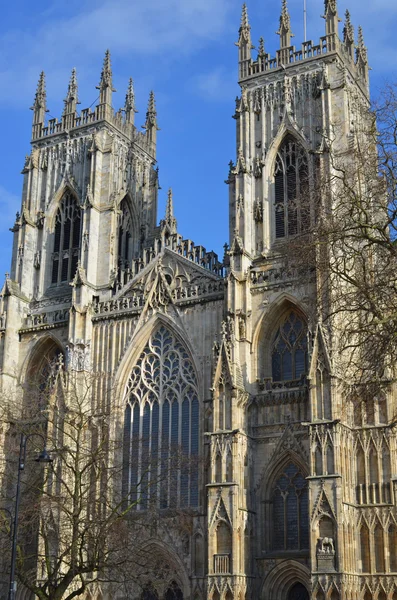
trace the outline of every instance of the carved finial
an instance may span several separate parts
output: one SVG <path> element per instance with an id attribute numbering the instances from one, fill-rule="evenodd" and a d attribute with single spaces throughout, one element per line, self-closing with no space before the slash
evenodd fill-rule
<path id="1" fill-rule="evenodd" d="M 350 16 L 350 12 L 346 9 L 345 16 L 345 21 L 343 31 L 343 38 L 345 50 L 349 57 L 353 60 L 354 58 L 354 29 L 351 20 Z"/>
<path id="2" fill-rule="evenodd" d="M 76 110 L 76 105 L 79 104 L 78 95 L 78 88 L 76 70 L 77 69 L 73 68 L 71 74 L 70 80 L 68 86 L 67 96 L 64 100 L 65 107 L 64 108 L 64 114 L 74 113 Z"/>
<path id="3" fill-rule="evenodd" d="M 362 50 L 366 50 L 365 43 L 364 45 L 364 40 L 363 31 L 361 26 L 359 26 L 358 29 L 358 41 L 357 43 L 358 49 Z"/>
<path id="4" fill-rule="evenodd" d="M 364 40 L 363 31 L 361 26 L 359 26 L 358 29 L 358 37 L 356 51 L 356 60 L 357 64 L 360 60 L 365 66 L 367 63 L 367 49 L 365 45 Z"/>
<path id="5" fill-rule="evenodd" d="M 177 222 L 175 216 L 174 218 L 173 199 L 172 189 L 170 188 L 168 192 L 167 203 L 166 207 L 165 220 L 166 224 L 170 227 L 171 233 L 176 233 L 177 231 Z"/>
<path id="6" fill-rule="evenodd" d="M 280 36 L 280 49 L 289 47 L 291 44 L 291 37 L 293 37 L 291 30 L 290 17 L 288 9 L 287 0 L 282 0 L 282 8 L 280 18 L 280 22 L 279 29 L 276 33 Z"/>
<path id="7" fill-rule="evenodd" d="M 112 78 L 112 74 L 110 52 L 109 50 L 106 50 L 101 75 L 100 82 L 97 87 L 100 91 L 100 98 L 99 100 L 100 104 L 107 104 L 111 105 L 112 92 L 117 91 L 113 89 Z"/>
<path id="8" fill-rule="evenodd" d="M 246 3 L 244 3 L 242 7 L 242 11 L 241 22 L 240 33 L 242 29 L 250 29 L 249 21 L 248 16 L 248 12 Z"/>
<path id="9" fill-rule="evenodd" d="M 258 57 L 263 57 L 265 54 L 264 38 L 262 37 L 260 37 L 259 42 L 258 53 Z"/>
<path id="10" fill-rule="evenodd" d="M 148 109 L 147 109 L 145 125 L 142 126 L 146 131 L 149 136 L 151 142 L 155 144 L 156 142 L 156 132 L 159 130 L 157 122 L 157 113 L 156 109 L 155 96 L 153 91 L 151 91 L 149 96 Z"/>
<path id="11" fill-rule="evenodd" d="M 241 79 L 249 75 L 249 65 L 251 61 L 251 51 L 253 47 L 251 39 L 251 34 L 250 32 L 251 28 L 249 24 L 247 7 L 244 2 L 242 9 L 241 24 L 239 30 L 239 38 L 236 44 L 239 49 L 239 75 Z"/>
<path id="12" fill-rule="evenodd" d="M 65 102 L 67 102 L 71 100 L 76 100 L 74 101 L 78 102 L 78 90 L 77 77 L 76 70 L 77 69 L 73 68 L 71 74 L 70 80 L 69 82 L 67 96 L 65 100 Z"/>
<path id="13" fill-rule="evenodd" d="M 177 222 L 174 216 L 173 203 L 173 198 L 172 189 L 170 188 L 168 192 L 167 202 L 166 206 L 165 217 L 160 223 L 161 230 L 166 232 L 172 235 L 177 233 Z"/>
<path id="14" fill-rule="evenodd" d="M 125 100 L 125 105 L 126 121 L 129 123 L 134 124 L 134 115 L 138 112 L 135 107 L 135 96 L 133 83 L 133 79 L 130 78 Z"/>
<path id="15" fill-rule="evenodd" d="M 46 95 L 45 78 L 45 74 L 43 70 L 40 74 L 34 101 L 33 105 L 30 109 L 34 111 L 33 123 L 36 124 L 44 122 L 45 113 L 47 112 L 46 105 Z"/>

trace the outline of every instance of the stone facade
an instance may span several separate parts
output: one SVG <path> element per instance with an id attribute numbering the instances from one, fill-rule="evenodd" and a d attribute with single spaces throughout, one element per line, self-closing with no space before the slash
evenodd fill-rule
<path id="1" fill-rule="evenodd" d="M 347 13 L 343 42 L 339 38 L 336 0 L 325 0 L 325 35 L 318 44 L 306 41 L 298 51 L 291 43 L 290 18 L 283 0 L 277 57 L 269 57 L 261 40 L 257 58 L 253 60 L 250 27 L 244 5 L 238 42 L 240 97 L 236 100 L 237 163 L 230 163 L 228 179 L 230 206 L 230 243 L 223 260 L 178 234 L 170 191 L 165 216 L 157 227 L 156 107 L 151 93 L 144 134 L 134 126 L 135 103 L 132 81 L 128 88 L 124 111 L 112 110 L 112 75 L 109 53 L 105 57 L 97 109 L 77 111 L 77 77 L 73 71 L 62 118 L 45 123 L 45 77 L 41 75 L 34 104 L 32 151 L 25 161 L 22 206 L 15 223 L 12 267 L 1 294 L 1 373 L 3 390 L 23 381 L 39 358 L 56 350 L 64 353 L 67 370 L 102 373 L 107 381 L 116 380 L 122 397 L 113 398 L 106 382 L 94 390 L 93 411 L 111 419 L 128 420 L 128 427 L 144 427 L 144 413 L 124 412 L 129 392 L 140 398 L 149 384 L 142 376 L 144 362 L 155 354 L 160 363 L 168 360 L 163 350 L 156 355 L 156 336 L 169 341 L 175 355 L 188 357 L 190 373 L 190 453 L 197 435 L 197 453 L 204 458 L 197 481 L 189 480 L 189 503 L 195 512 L 193 528 L 188 541 L 167 530 L 157 547 L 177 566 L 173 578 L 184 598 L 221 600 L 374 599 L 397 599 L 397 513 L 393 474 L 396 466 L 396 441 L 390 424 L 391 407 L 375 404 L 373 413 L 355 424 L 345 410 L 335 378 L 332 333 L 323 327 L 317 311 L 316 281 L 286 270 L 281 259 L 282 246 L 303 229 L 314 209 L 303 205 L 318 167 L 329 169 L 323 138 L 333 135 L 337 152 L 348 152 L 355 118 L 353 98 L 368 103 L 368 63 L 361 31 L 355 55 L 351 22 Z M 159 393 L 158 404 L 165 432 L 165 400 Z M 303 199 L 301 205 L 288 205 L 291 192 Z"/>

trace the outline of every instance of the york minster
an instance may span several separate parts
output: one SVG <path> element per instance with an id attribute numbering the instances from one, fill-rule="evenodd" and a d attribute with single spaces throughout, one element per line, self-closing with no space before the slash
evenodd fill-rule
<path id="1" fill-rule="evenodd" d="M 254 52 L 247 6 L 243 6 L 237 41 L 239 94 L 230 126 L 236 128 L 235 158 L 219 177 L 226 180 L 229 197 L 229 240 L 222 257 L 185 237 L 178 227 L 172 190 L 168 191 L 165 215 L 157 212 L 159 179 L 156 155 L 159 130 L 155 94 L 150 91 L 143 130 L 137 128 L 134 83 L 126 81 L 125 105 L 115 111 L 113 73 L 118 67 L 107 50 L 99 80 L 99 99 L 94 107 L 78 109 L 78 74 L 73 69 L 60 119 L 48 117 L 45 74 L 41 73 L 34 98 L 31 150 L 24 161 L 22 200 L 14 225 L 12 263 L 0 296 L 1 432 L 2 581 L 1 598 L 55 598 L 173 600 L 397 600 L 397 461 L 394 385 L 354 402 L 341 381 L 351 362 L 340 351 L 340 314 L 330 318 L 338 290 L 325 282 L 323 246 L 305 247 L 318 218 L 333 211 L 335 188 L 319 193 L 320 182 L 353 160 L 369 105 L 369 63 L 362 29 L 356 36 L 348 11 L 341 26 L 336 0 L 324 1 L 324 34 L 319 41 L 293 45 L 288 2 L 282 0 L 281 15 L 270 16 L 278 28 L 279 48 L 274 57 L 267 53 L 262 39 Z M 23 480 L 13 590 L 9 591 L 11 545 L 7 536 L 15 532 L 15 473 L 21 432 L 29 455 L 45 441 L 53 461 L 45 465 L 19 464 Z"/>

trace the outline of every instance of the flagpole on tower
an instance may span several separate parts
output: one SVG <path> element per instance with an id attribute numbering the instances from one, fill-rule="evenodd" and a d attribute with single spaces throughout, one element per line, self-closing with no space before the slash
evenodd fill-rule
<path id="1" fill-rule="evenodd" d="M 304 42 L 308 41 L 307 40 L 307 0 L 304 0 Z"/>

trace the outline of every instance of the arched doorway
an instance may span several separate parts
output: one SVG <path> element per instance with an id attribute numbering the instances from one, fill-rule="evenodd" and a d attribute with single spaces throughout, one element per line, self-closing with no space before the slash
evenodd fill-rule
<path id="1" fill-rule="evenodd" d="M 287 599 L 290 600 L 310 600 L 309 594 L 306 588 L 303 584 L 299 583 L 297 583 L 291 587 L 288 593 Z"/>

